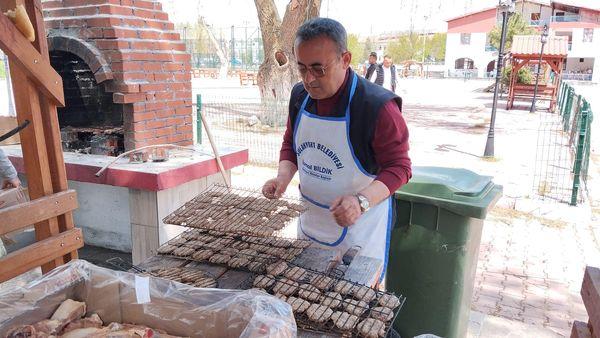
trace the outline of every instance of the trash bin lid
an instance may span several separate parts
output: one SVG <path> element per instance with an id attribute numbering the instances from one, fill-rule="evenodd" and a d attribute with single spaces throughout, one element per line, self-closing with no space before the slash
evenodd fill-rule
<path id="1" fill-rule="evenodd" d="M 502 195 L 502 187 L 494 184 L 491 176 L 482 176 L 466 169 L 438 167 L 421 167 L 415 166 L 412 171 L 413 176 L 409 182 L 395 193 L 397 199 L 436 205 L 461 215 L 483 219 L 487 215 L 487 210 L 493 206 Z"/>

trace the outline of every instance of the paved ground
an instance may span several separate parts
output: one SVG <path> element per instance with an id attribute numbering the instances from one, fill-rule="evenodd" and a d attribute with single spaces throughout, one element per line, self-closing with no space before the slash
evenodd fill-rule
<path id="1" fill-rule="evenodd" d="M 493 176 L 496 183 L 504 186 L 504 196 L 488 216 L 483 232 L 472 303 L 472 310 L 469 337 L 568 337 L 573 320 L 587 321 L 587 317 L 579 293 L 585 264 L 600 264 L 600 238 L 594 233 L 600 226 L 587 202 L 574 207 L 552 200 L 543 200 L 533 180 L 539 175 L 539 135 L 540 124 L 554 118 L 542 112 L 531 115 L 527 110 L 505 111 L 503 101 L 499 106 L 496 128 L 494 161 L 481 159 L 485 144 L 491 104 L 491 94 L 480 91 L 489 83 L 482 81 L 442 80 L 403 80 L 399 86 L 399 94 L 404 97 L 405 107 L 404 112 L 411 134 L 411 156 L 415 166 L 438 166 L 468 168 L 479 174 Z M 272 168 L 248 167 L 236 170 L 233 177 L 234 184 L 257 187 L 276 173 Z M 296 188 L 290 188 L 288 193 L 295 194 Z"/>

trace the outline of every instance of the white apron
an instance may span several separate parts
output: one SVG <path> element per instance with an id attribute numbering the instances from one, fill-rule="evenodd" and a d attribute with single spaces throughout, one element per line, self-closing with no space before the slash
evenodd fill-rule
<path id="1" fill-rule="evenodd" d="M 392 222 L 391 197 L 372 207 L 358 219 L 356 223 L 346 228 L 339 226 L 328 209 L 331 204 L 338 196 L 354 195 L 369 185 L 376 177 L 366 172 L 355 156 L 349 136 L 350 118 L 350 105 L 356 89 L 358 75 L 354 74 L 350 93 L 344 117 L 322 117 L 310 113 L 305 109 L 310 95 L 304 99 L 294 126 L 294 148 L 296 152 L 302 199 L 308 202 L 309 209 L 301 215 L 299 223 L 299 235 L 314 241 L 313 245 L 322 246 L 329 249 L 339 250 L 342 254 L 353 246 L 361 246 L 360 255 L 381 259 L 384 263 L 382 278 L 386 270 Z"/>

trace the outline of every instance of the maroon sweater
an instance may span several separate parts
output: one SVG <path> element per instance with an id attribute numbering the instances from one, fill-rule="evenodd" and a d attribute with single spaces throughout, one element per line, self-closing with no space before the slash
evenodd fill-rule
<path id="1" fill-rule="evenodd" d="M 406 124 L 398 107 L 394 100 L 390 100 L 381 108 L 375 129 L 375 135 L 371 145 L 375 153 L 375 159 L 380 169 L 377 175 L 376 179 L 386 185 L 389 191 L 393 192 L 408 182 L 411 177 L 411 161 L 408 154 L 409 146 L 409 133 Z M 336 94 L 329 98 L 316 101 L 317 116 L 331 116 L 335 107 L 339 100 L 342 92 L 349 83 L 347 73 L 344 82 Z M 293 127 L 288 117 L 287 128 L 284 134 L 282 146 L 280 153 L 280 161 L 285 160 L 291 161 L 297 165 L 297 159 L 296 154 L 293 148 Z"/>

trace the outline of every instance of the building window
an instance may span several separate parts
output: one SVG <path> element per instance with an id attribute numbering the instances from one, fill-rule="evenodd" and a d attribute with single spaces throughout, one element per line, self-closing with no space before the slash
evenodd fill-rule
<path id="1" fill-rule="evenodd" d="M 541 16 L 541 13 L 531 13 L 531 21 L 539 21 Z"/>
<path id="2" fill-rule="evenodd" d="M 579 58 L 579 62 L 582 63 L 584 62 L 584 58 Z"/>
<path id="3" fill-rule="evenodd" d="M 465 45 L 469 45 L 470 43 L 471 38 L 471 34 L 469 33 L 461 33 L 461 44 Z"/>
<path id="4" fill-rule="evenodd" d="M 593 32 L 594 32 L 593 28 L 584 28 L 583 35 L 583 42 L 593 42 Z"/>

